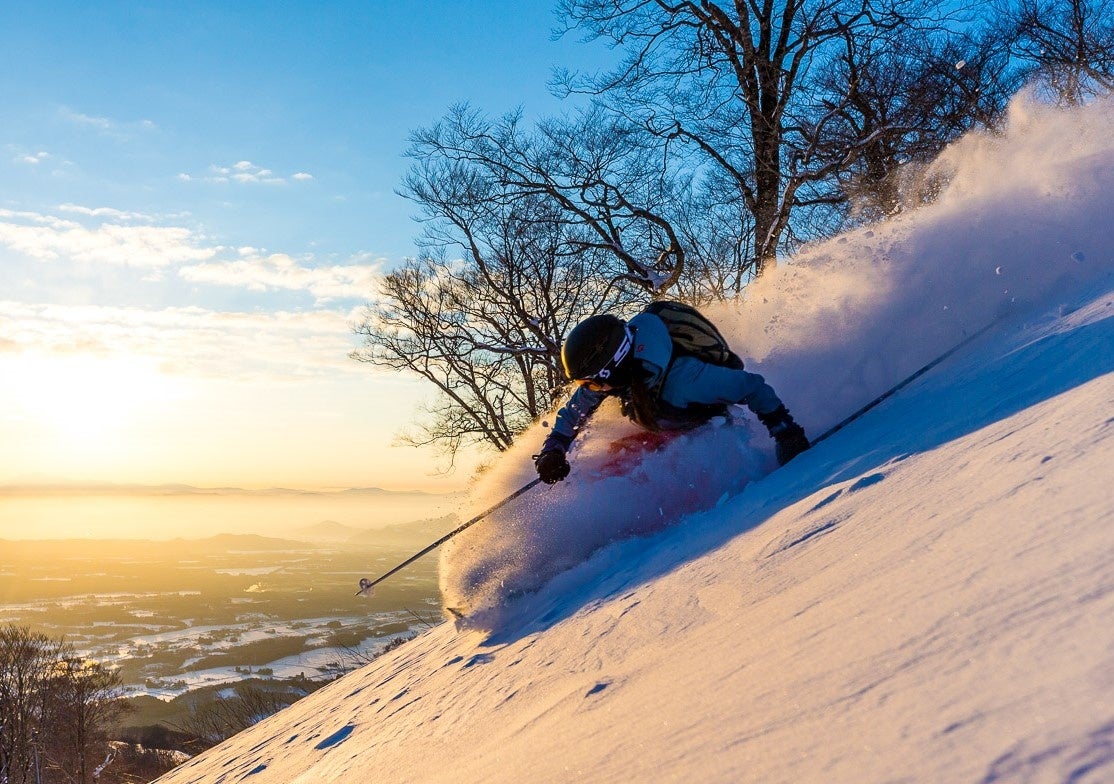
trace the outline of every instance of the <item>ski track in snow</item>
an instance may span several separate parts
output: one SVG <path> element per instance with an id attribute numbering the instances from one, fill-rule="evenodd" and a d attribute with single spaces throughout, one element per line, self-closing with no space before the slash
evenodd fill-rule
<path id="1" fill-rule="evenodd" d="M 1114 780 L 1114 490 L 1114 242 L 1108 214 L 1114 199 L 1114 108 L 1109 102 L 1064 115 L 1018 103 L 1005 137 L 962 141 L 941 162 L 957 169 L 952 188 L 934 208 L 812 248 L 716 317 L 814 435 L 994 318 L 996 327 L 857 422 L 774 473 L 766 435 L 751 420 L 710 428 L 648 456 L 633 474 L 618 480 L 593 477 L 604 442 L 628 431 L 614 414 L 595 422 L 568 480 L 474 527 L 442 556 L 445 587 L 482 607 L 472 628 L 446 623 L 169 773 L 163 781 L 303 784 L 373 779 L 425 782 L 801 782 L 1101 782 Z M 544 430 L 540 425 L 491 470 L 473 494 L 477 511 L 524 483 Z M 504 605 L 508 590 L 530 590 Z"/>

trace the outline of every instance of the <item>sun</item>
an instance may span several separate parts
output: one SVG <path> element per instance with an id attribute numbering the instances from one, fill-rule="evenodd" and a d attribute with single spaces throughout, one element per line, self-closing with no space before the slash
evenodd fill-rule
<path id="1" fill-rule="evenodd" d="M 124 431 L 144 418 L 157 413 L 175 393 L 175 380 L 157 369 L 149 360 L 119 356 L 73 355 L 25 355 L 12 362 L 8 372 L 9 392 L 15 397 L 16 413 L 26 422 L 75 449 L 83 449 L 121 435 Z"/>

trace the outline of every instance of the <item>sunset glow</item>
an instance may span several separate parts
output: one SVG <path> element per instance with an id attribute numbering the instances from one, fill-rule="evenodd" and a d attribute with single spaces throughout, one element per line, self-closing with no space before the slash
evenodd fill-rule
<path id="1" fill-rule="evenodd" d="M 69 357 L 23 357 L 9 362 L 9 373 L 20 382 L 14 386 L 15 409 L 14 414 L 51 441 L 91 454 L 119 449 L 121 440 L 127 440 L 129 430 L 148 418 L 188 398 L 187 383 L 159 372 L 141 359 L 124 357 L 99 357 L 78 355 Z"/>
<path id="2" fill-rule="evenodd" d="M 0 40 L 9 67 L 0 76 L 0 97 L 6 117 L 0 138 L 0 505 L 5 488 L 83 483 L 301 489 L 367 487 L 447 493 L 462 489 L 480 455 L 459 455 L 454 472 L 436 451 L 397 446 L 397 435 L 418 416 L 431 391 L 417 380 L 349 360 L 360 340 L 351 332 L 385 272 L 416 253 L 414 205 L 395 193 L 409 165 L 403 155 L 410 134 L 462 99 L 544 113 L 560 105 L 546 86 L 554 62 L 589 51 L 574 41 L 552 41 L 550 8 L 494 2 L 479 8 L 452 4 L 423 19 L 402 4 L 340 4 L 324 14 L 315 6 L 285 8 L 261 20 L 255 7 L 206 2 L 186 7 L 115 8 L 73 4 L 29 6 L 5 21 Z M 471 47 L 445 47 L 464 35 Z"/>

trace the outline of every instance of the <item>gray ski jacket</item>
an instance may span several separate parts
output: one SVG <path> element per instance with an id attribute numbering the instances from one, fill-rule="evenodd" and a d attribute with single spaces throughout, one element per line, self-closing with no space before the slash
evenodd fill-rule
<path id="1" fill-rule="evenodd" d="M 783 404 L 762 376 L 747 371 L 710 364 L 692 356 L 680 355 L 674 357 L 674 346 L 664 322 L 652 313 L 642 313 L 632 318 L 628 325 L 634 334 L 633 357 L 646 372 L 646 387 L 657 391 L 657 400 L 662 404 L 658 424 L 661 429 L 689 429 L 725 410 L 727 405 L 743 404 L 756 414 L 769 414 Z M 550 437 L 568 446 L 606 398 L 613 395 L 623 396 L 622 390 L 599 392 L 580 385 L 558 413 Z"/>

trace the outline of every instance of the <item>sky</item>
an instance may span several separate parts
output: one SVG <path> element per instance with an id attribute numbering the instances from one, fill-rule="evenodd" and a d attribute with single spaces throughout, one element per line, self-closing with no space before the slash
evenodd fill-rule
<path id="1" fill-rule="evenodd" d="M 435 452 L 393 445 L 429 390 L 420 382 L 348 359 L 358 343 L 352 331 L 381 274 L 415 253 L 415 208 L 395 193 L 409 163 L 403 156 L 409 133 L 437 120 L 452 104 L 465 101 L 494 114 L 521 107 L 534 118 L 564 109 L 546 88 L 553 67 L 595 68 L 607 55 L 569 36 L 554 41 L 552 2 L 475 2 L 72 2 L 38 3 L 3 0 L 0 11 L 0 484 L 58 480 L 210 486 L 456 490 L 467 481 L 478 456 L 464 456 L 454 471 Z"/>
<path id="2" fill-rule="evenodd" d="M 1110 471 L 1114 439 L 1114 236 L 1107 213 L 1114 194 L 1113 102 L 1062 115 L 1018 100 L 1001 137 L 969 137 L 944 154 L 952 184 L 933 206 L 807 249 L 718 312 L 732 337 L 750 337 L 748 359 L 778 380 L 805 373 L 812 383 L 785 387 L 806 428 L 814 436 L 958 344 L 958 350 L 844 428 L 776 470 L 762 429 L 722 425 L 688 433 L 612 476 L 606 446 L 618 418 L 592 423 L 565 483 L 538 487 L 447 543 L 440 564 L 444 597 L 466 612 L 182 765 L 160 782 L 345 782 L 359 780 L 446 782 L 860 782 L 1107 782 L 1114 771 L 1111 650 L 1114 645 Z M 531 433 L 488 471 L 474 501 L 522 481 Z"/>

